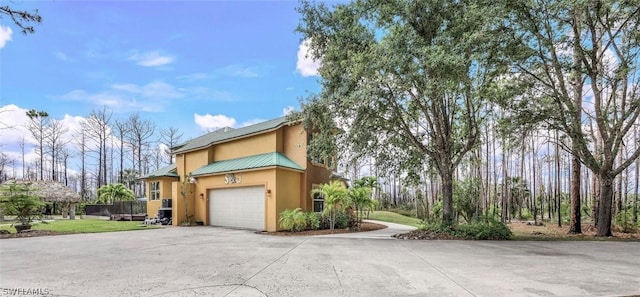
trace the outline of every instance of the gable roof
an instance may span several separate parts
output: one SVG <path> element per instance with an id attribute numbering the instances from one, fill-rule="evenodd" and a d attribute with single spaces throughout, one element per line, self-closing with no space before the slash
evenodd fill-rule
<path id="1" fill-rule="evenodd" d="M 179 178 L 179 177 L 177 173 L 177 167 L 175 163 L 161 168 L 155 171 L 141 177 L 138 179 L 147 179 L 157 177 L 172 177 Z"/>
<path id="2" fill-rule="evenodd" d="M 195 170 L 190 174 L 193 176 L 197 176 L 228 172 L 241 170 L 261 168 L 274 166 L 288 168 L 303 171 L 304 169 L 299 165 L 281 153 L 276 152 L 268 153 L 239 158 L 220 161 L 211 163 Z"/>
<path id="3" fill-rule="evenodd" d="M 272 130 L 280 127 L 288 122 L 287 116 L 277 118 L 252 125 L 236 129 L 232 129 L 222 128 L 193 139 L 179 146 L 175 147 L 174 154 L 183 153 L 199 149 L 205 148 L 213 144 L 237 138 L 239 138 Z"/>

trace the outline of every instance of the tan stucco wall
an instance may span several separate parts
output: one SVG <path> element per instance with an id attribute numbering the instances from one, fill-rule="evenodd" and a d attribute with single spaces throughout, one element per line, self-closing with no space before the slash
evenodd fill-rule
<path id="1" fill-rule="evenodd" d="M 213 150 L 213 161 L 218 161 L 243 157 L 277 151 L 276 150 L 277 142 L 277 131 L 274 131 L 228 142 L 227 142 L 214 145 Z"/>
<path id="2" fill-rule="evenodd" d="M 172 195 L 173 199 L 172 204 L 172 223 L 175 227 L 187 221 L 187 219 L 185 216 L 185 202 L 188 216 L 193 216 L 195 212 L 194 209 L 198 206 L 194 206 L 195 187 L 194 184 L 185 183 L 184 185 L 186 194 L 184 198 L 181 194 L 181 190 L 183 186 L 183 184 L 179 182 L 172 182 Z"/>
<path id="3" fill-rule="evenodd" d="M 306 133 L 301 124 L 299 124 L 292 126 L 285 126 L 281 128 L 282 132 L 282 137 L 283 141 L 282 146 L 282 150 L 281 152 L 293 161 L 302 167 L 303 169 L 307 167 L 307 145 L 306 143 L 307 137 Z"/>
<path id="4" fill-rule="evenodd" d="M 172 182 L 176 180 L 175 178 L 164 177 L 162 178 L 157 178 L 153 179 L 145 180 L 146 184 L 147 210 L 147 214 L 149 218 L 157 217 L 158 209 L 162 207 L 162 199 L 172 199 Z M 160 182 L 160 200 L 150 200 L 151 197 L 150 192 L 151 187 L 150 183 L 156 181 Z"/>
<path id="5" fill-rule="evenodd" d="M 278 222 L 281 212 L 287 209 L 294 209 L 300 207 L 300 197 L 303 193 L 301 187 L 302 173 L 285 169 L 277 168 L 276 189 L 275 194 L 277 199 L 275 212 L 267 215 L 272 215 L 268 218 L 268 222 L 273 224 L 268 226 L 269 231 L 281 230 L 280 229 Z"/>
<path id="6" fill-rule="evenodd" d="M 279 214 L 286 209 L 291 209 L 300 207 L 307 211 L 311 210 L 312 205 L 310 192 L 313 184 L 329 183 L 331 171 L 323 167 L 317 167 L 307 161 L 307 135 L 301 124 L 290 126 L 285 126 L 275 131 L 214 145 L 213 147 L 175 156 L 179 175 L 183 176 L 195 170 L 212 162 L 272 152 L 280 152 L 307 170 L 303 173 L 279 168 L 268 168 L 233 173 L 242 175 L 241 183 L 234 184 L 224 184 L 224 174 L 197 177 L 197 183 L 193 185 L 193 194 L 188 201 L 189 214 L 194 216 L 194 220 L 209 225 L 209 190 L 213 189 L 254 186 L 265 186 L 265 191 L 272 190 L 270 195 L 265 194 L 265 224 L 267 231 L 275 231 L 279 229 L 278 222 Z M 180 183 L 173 183 L 173 220 L 175 226 L 185 221 L 183 197 L 179 194 Z"/>
<path id="7" fill-rule="evenodd" d="M 207 226 L 210 220 L 209 216 L 209 190 L 216 189 L 240 187 L 259 186 L 264 186 L 266 191 L 271 189 L 273 194 L 269 195 L 265 194 L 265 210 L 266 226 L 273 225 L 269 223 L 269 213 L 273 211 L 276 207 L 275 200 L 274 189 L 276 185 L 276 171 L 273 167 L 267 169 L 239 172 L 235 172 L 236 176 L 241 175 L 241 182 L 234 184 L 224 184 L 224 174 L 198 177 L 195 189 L 195 200 L 196 210 L 195 215 L 196 221 L 201 221 Z M 199 199 L 201 192 L 203 195 L 204 199 Z"/>
<path id="8" fill-rule="evenodd" d="M 241 182 L 234 184 L 224 184 L 224 174 L 203 177 L 199 177 L 195 186 L 195 197 L 194 202 L 190 205 L 195 205 L 194 212 L 195 221 L 200 221 L 207 225 L 210 223 L 209 212 L 209 191 L 215 189 L 256 186 L 265 186 L 265 227 L 267 231 L 274 231 L 279 230 L 278 221 L 280 212 L 289 209 L 300 207 L 300 197 L 303 193 L 302 188 L 302 173 L 285 169 L 268 168 L 270 169 L 239 172 L 235 172 L 236 176 L 241 175 Z M 181 209 L 181 204 L 179 203 L 174 207 L 174 209 Z M 183 212 L 183 210 L 177 210 L 178 214 Z M 201 193 L 203 198 L 199 198 Z M 270 190 L 270 194 L 266 193 Z"/>
<path id="9" fill-rule="evenodd" d="M 207 148 L 200 150 L 186 153 L 180 155 L 180 162 L 177 162 L 178 165 L 177 168 L 178 175 L 181 177 L 187 175 L 197 169 L 211 163 L 213 148 Z"/>

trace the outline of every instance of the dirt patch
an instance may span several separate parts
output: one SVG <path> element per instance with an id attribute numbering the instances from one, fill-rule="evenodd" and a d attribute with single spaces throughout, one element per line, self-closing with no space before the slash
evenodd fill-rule
<path id="1" fill-rule="evenodd" d="M 331 230 L 327 229 L 321 230 L 309 230 L 297 232 L 282 231 L 274 232 L 260 232 L 261 234 L 265 234 L 277 236 L 310 236 L 319 235 L 338 234 L 349 233 L 362 232 L 373 231 L 383 229 L 388 226 L 380 224 L 368 222 L 362 222 L 358 229 L 337 229 Z"/>
<path id="2" fill-rule="evenodd" d="M 594 235 L 596 235 L 596 228 L 591 224 L 582 224 L 582 234 L 568 234 L 569 226 L 565 225 L 561 227 L 558 227 L 557 223 L 546 222 L 541 226 L 535 226 L 526 222 L 512 222 L 507 224 L 516 237 L 530 237 L 553 238 L 562 239 L 560 238 L 575 239 L 600 239 Z M 640 233 L 625 233 L 619 232 L 614 228 L 612 231 L 614 238 L 619 239 L 640 240 Z"/>
<path id="3" fill-rule="evenodd" d="M 5 234 L 0 234 L 0 239 L 11 238 L 16 238 L 33 237 L 46 236 L 59 235 L 66 234 L 64 233 L 56 232 L 52 231 L 36 230 L 28 230 L 21 232 L 17 233 Z"/>

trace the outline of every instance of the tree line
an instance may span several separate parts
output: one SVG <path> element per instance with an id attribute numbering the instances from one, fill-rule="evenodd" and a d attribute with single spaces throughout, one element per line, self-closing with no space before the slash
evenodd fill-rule
<path id="1" fill-rule="evenodd" d="M 46 111 L 32 109 L 26 112 L 29 121 L 25 127 L 36 142 L 31 148 L 24 136 L 19 144 L 21 152 L 21 159 L 10 159 L 6 153 L 0 153 L 0 179 L 4 180 L 10 177 L 19 177 L 30 180 L 49 180 L 61 182 L 77 190 L 86 199 L 97 199 L 96 188 L 113 183 L 122 183 L 134 192 L 137 197 L 145 196 L 144 184 L 138 178 L 173 162 L 170 149 L 182 141 L 183 134 L 176 128 L 158 129 L 156 123 L 147 119 L 142 119 L 137 112 L 125 118 L 114 118 L 111 110 L 104 109 L 93 110 L 85 117 L 81 119 L 79 127 L 71 132 L 60 120 L 52 119 Z M 37 159 L 33 161 L 27 160 L 26 155 L 31 150 L 35 151 Z M 15 172 L 15 168 L 21 168 L 23 172 Z M 9 172 L 8 167 L 14 167 L 13 172 Z M 72 161 L 80 162 L 76 167 Z"/>
<path id="2" fill-rule="evenodd" d="M 320 69 L 322 90 L 303 101 L 303 110 L 298 116 L 317 133 L 309 153 L 324 157 L 341 154 L 343 161 L 353 166 L 370 158 L 381 175 L 401 178 L 404 183 L 424 185 L 437 180 L 442 222 L 453 225 L 461 202 L 456 200 L 455 183 L 476 181 L 484 196 L 481 215 L 493 207 L 504 221 L 512 216 L 510 207 L 528 205 L 535 218 L 542 215 L 540 205 L 553 206 L 560 211 L 562 194 L 569 193 L 570 233 L 580 233 L 584 202 L 591 207 L 598 236 L 610 236 L 613 212 L 628 207 L 616 201 L 633 201 L 633 212 L 637 214 L 637 196 L 628 200 L 621 190 L 629 179 L 629 168 L 637 162 L 640 151 L 636 135 L 640 110 L 640 34 L 640 7 L 636 1 L 571 1 L 529 0 L 507 1 L 373 1 L 336 4 L 330 7 L 323 3 L 302 1 L 298 9 L 302 17 L 298 30 L 309 43 L 311 57 L 322 62 Z M 540 158 L 540 143 L 548 143 L 554 157 Z M 581 194 L 583 187 L 590 184 L 591 201 Z M 570 156 L 568 165 L 562 167 L 560 155 Z M 554 198 L 538 199 L 544 193 L 553 193 Z M 568 189 L 561 186 L 565 180 L 569 185 Z M 524 201 L 516 197 L 531 197 Z"/>

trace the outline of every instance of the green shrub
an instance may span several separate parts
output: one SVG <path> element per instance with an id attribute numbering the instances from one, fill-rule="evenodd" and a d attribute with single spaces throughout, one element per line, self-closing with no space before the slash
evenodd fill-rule
<path id="1" fill-rule="evenodd" d="M 309 229 L 314 230 L 318 230 L 320 227 L 320 217 L 319 213 L 313 212 L 308 212 L 310 213 L 306 213 L 306 228 Z"/>
<path id="2" fill-rule="evenodd" d="M 357 218 L 355 213 L 342 210 L 337 210 L 335 214 L 335 221 L 334 228 L 341 229 L 353 228 L 357 226 Z M 319 229 L 331 229 L 330 223 L 330 219 L 329 214 L 323 213 L 319 219 Z"/>
<path id="3" fill-rule="evenodd" d="M 492 218 L 482 219 L 475 220 L 471 223 L 467 224 L 455 225 L 448 226 L 439 222 L 424 223 L 420 229 L 426 231 L 439 234 L 447 234 L 459 238 L 481 240 L 507 240 L 512 238 L 513 234 L 507 225 Z"/>
<path id="4" fill-rule="evenodd" d="M 443 205 L 441 200 L 438 201 L 432 205 L 431 212 L 431 218 L 435 218 L 436 221 L 441 219 L 442 215 L 442 211 Z"/>
<path id="5" fill-rule="evenodd" d="M 638 232 L 638 227 L 633 221 L 632 214 L 631 210 L 626 213 L 626 215 L 624 211 L 617 213 L 614 219 L 614 225 L 619 232 L 626 233 L 634 233 Z"/>
<path id="6" fill-rule="evenodd" d="M 453 194 L 454 206 L 458 214 L 462 216 L 466 222 L 471 222 L 476 217 L 478 208 L 477 207 L 479 198 L 481 194 L 481 184 L 480 180 L 476 178 L 473 178 L 468 180 L 455 182 L 454 185 Z"/>
<path id="7" fill-rule="evenodd" d="M 337 211 L 335 217 L 335 224 L 334 228 L 340 229 L 344 229 L 348 228 L 349 222 L 349 218 L 348 214 L 344 211 Z"/>
<path id="8" fill-rule="evenodd" d="M 454 228 L 454 226 L 448 226 L 444 224 L 440 221 L 435 221 L 433 222 L 423 222 L 420 227 L 419 229 L 435 233 L 453 234 Z"/>
<path id="9" fill-rule="evenodd" d="M 305 229 L 307 225 L 307 217 L 300 207 L 292 210 L 286 210 L 280 213 L 280 217 L 279 222 L 281 228 L 286 230 L 290 230 L 292 232 L 301 231 Z"/>
<path id="10" fill-rule="evenodd" d="M 492 219 L 487 222 L 475 222 L 470 224 L 460 225 L 456 226 L 454 234 L 456 237 L 460 237 L 468 239 L 483 240 L 506 240 L 511 239 L 513 235 L 511 231 L 507 225 L 503 223 Z"/>

